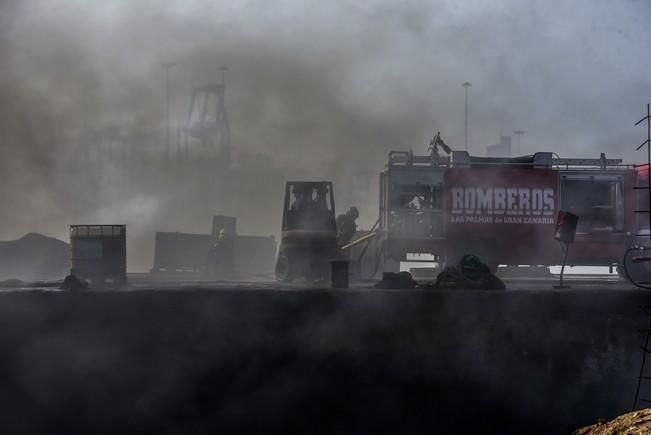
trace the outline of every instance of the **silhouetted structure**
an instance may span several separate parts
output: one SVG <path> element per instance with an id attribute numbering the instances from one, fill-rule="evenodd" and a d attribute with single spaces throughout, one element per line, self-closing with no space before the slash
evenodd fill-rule
<path id="1" fill-rule="evenodd" d="M 193 89 L 189 111 L 187 125 L 178 129 L 179 154 L 187 156 L 192 141 L 198 141 L 200 146 L 205 149 L 212 149 L 217 157 L 226 164 L 230 164 L 230 130 L 228 116 L 225 105 L 225 86 L 224 73 L 226 69 L 222 67 L 222 82 L 218 84 L 210 84 Z"/>
<path id="2" fill-rule="evenodd" d="M 108 284 L 121 285 L 126 284 L 127 277 L 126 256 L 126 225 L 70 225 L 71 262 L 71 274 L 79 278 L 91 281 L 92 287 L 102 287 Z"/>

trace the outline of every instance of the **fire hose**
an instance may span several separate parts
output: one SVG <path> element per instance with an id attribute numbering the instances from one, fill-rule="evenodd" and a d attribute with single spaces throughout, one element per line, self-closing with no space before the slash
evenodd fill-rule
<path id="1" fill-rule="evenodd" d="M 353 241 L 339 247 L 339 249 L 343 251 L 351 248 L 365 241 L 370 241 L 370 239 L 376 236 L 378 232 L 374 231 L 373 231 Z"/>
<path id="2" fill-rule="evenodd" d="M 379 231 L 375 229 L 379 226 L 380 219 L 379 217 L 371 228 L 369 233 L 351 242 L 339 247 L 339 249 L 343 251 L 351 248 L 365 241 L 366 241 L 366 244 L 361 251 L 359 255 L 357 260 L 358 264 L 361 264 L 361 261 L 365 254 L 370 244 L 371 239 L 379 235 Z M 380 245 L 378 245 L 377 259 L 375 267 L 373 272 L 369 278 L 373 278 L 376 274 L 378 270 L 383 253 Z"/>

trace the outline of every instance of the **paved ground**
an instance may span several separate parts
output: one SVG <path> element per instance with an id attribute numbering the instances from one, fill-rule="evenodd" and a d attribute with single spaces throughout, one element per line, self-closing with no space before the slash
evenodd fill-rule
<path id="1" fill-rule="evenodd" d="M 630 409 L 639 369 L 643 329 L 649 322 L 640 307 L 651 301 L 651 293 L 609 277 L 568 277 L 569 289 L 554 289 L 555 279 L 506 279 L 506 291 L 450 290 L 377 290 L 368 281 L 343 290 L 264 282 L 219 282 L 162 279 L 146 275 L 131 275 L 129 291 L 65 292 L 48 282 L 31 287 L 14 283 L 0 293 L 0 422 L 0 433 L 387 433 L 567 433 L 603 418 L 610 419 Z M 642 397 L 651 399 L 651 384 L 644 389 Z"/>

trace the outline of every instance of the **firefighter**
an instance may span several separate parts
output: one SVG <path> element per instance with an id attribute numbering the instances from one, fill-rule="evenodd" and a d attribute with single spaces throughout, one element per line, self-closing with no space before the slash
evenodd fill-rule
<path id="1" fill-rule="evenodd" d="M 336 220 L 338 233 L 337 237 L 338 243 L 341 246 L 346 244 L 350 242 L 356 233 L 357 225 L 355 221 L 359 216 L 359 212 L 357 207 L 353 206 L 344 214 L 339 215 Z"/>
<path id="2" fill-rule="evenodd" d="M 228 234 L 224 228 L 220 228 L 217 238 L 208 255 L 209 266 L 208 268 L 210 278 L 222 278 L 231 274 L 234 270 L 234 241 L 230 234 Z"/>
<path id="3" fill-rule="evenodd" d="M 203 273 L 205 278 L 214 279 L 218 276 L 218 267 L 219 263 L 218 254 L 218 247 L 216 242 L 212 244 L 212 245 L 208 251 L 205 260 L 204 269 Z"/>

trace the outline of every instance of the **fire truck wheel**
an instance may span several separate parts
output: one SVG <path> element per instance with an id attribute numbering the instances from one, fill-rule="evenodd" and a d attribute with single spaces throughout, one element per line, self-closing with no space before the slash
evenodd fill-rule
<path id="1" fill-rule="evenodd" d="M 645 281 L 651 281 L 651 263 L 641 263 L 635 264 L 631 261 L 629 256 L 626 266 L 630 277 L 626 275 L 623 263 L 623 259 L 618 262 L 617 267 L 617 272 L 619 277 L 624 280 L 632 283 L 636 282 Z"/>
<path id="2" fill-rule="evenodd" d="M 293 278 L 291 272 L 289 260 L 286 254 L 282 252 L 280 252 L 277 259 L 276 268 L 275 272 L 277 281 L 284 282 L 291 282 Z"/>

